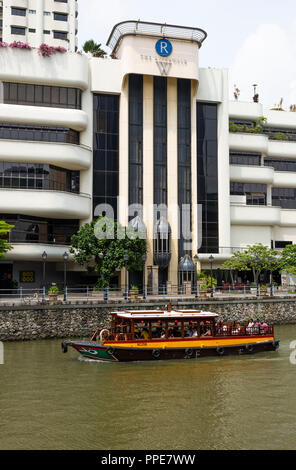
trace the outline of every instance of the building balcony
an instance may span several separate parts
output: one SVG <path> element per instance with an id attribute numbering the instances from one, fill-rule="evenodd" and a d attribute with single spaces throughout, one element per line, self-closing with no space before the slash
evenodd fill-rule
<path id="1" fill-rule="evenodd" d="M 250 102 L 234 101 L 229 101 L 229 115 L 231 119 L 239 119 L 255 121 L 261 116 L 264 115 L 263 106 L 259 103 Z"/>
<path id="2" fill-rule="evenodd" d="M 20 49 L 2 48 L 0 56 L 0 81 L 13 82 L 36 83 L 46 85 L 61 86 L 79 88 L 85 91 L 88 87 L 89 82 L 88 71 L 88 58 L 83 55 L 71 53 L 62 53 L 56 54 L 47 59 L 39 56 L 37 50 L 25 51 Z"/>
<path id="3" fill-rule="evenodd" d="M 28 261 L 33 262 L 35 261 L 42 262 L 42 255 L 44 251 L 47 253 L 47 262 L 60 262 L 63 258 L 63 254 L 67 251 L 68 253 L 69 245 L 55 245 L 44 243 L 37 244 L 29 243 L 16 243 L 12 245 L 12 250 L 7 253 L 5 257 L 7 261 Z"/>
<path id="4" fill-rule="evenodd" d="M 296 188 L 296 173 L 294 172 L 282 171 L 284 172 L 274 172 L 274 174 L 273 187 L 286 188 Z"/>
<path id="5" fill-rule="evenodd" d="M 79 194 L 48 190 L 13 189 L 0 188 L 0 213 L 5 214 L 21 214 L 29 216 L 68 219 L 85 219 L 89 217 L 91 213 L 91 196 L 87 194 Z"/>
<path id="6" fill-rule="evenodd" d="M 40 107 L 23 105 L 5 104 L 0 104 L 0 122 L 12 124 L 24 124 L 34 126 L 51 126 L 68 128 L 73 129 L 79 132 L 86 130 L 88 123 L 88 117 L 86 113 L 81 110 L 46 107 Z"/>
<path id="7" fill-rule="evenodd" d="M 230 165 L 230 181 L 246 183 L 254 183 L 269 184 L 273 184 L 274 178 L 274 170 L 272 167 L 239 165 Z"/>
<path id="8" fill-rule="evenodd" d="M 266 226 L 281 225 L 281 208 L 279 207 L 259 205 L 245 205 L 241 204 L 231 203 L 230 212 L 231 225 L 245 225 Z"/>
<path id="9" fill-rule="evenodd" d="M 280 214 L 280 225 L 283 226 L 292 226 L 296 227 L 296 210 L 290 209 L 281 209 Z"/>
<path id="10" fill-rule="evenodd" d="M 267 153 L 269 157 L 296 158 L 296 143 L 295 141 L 291 141 L 287 142 L 282 140 L 278 141 L 279 140 L 269 140 L 268 143 L 268 151 Z"/>
<path id="11" fill-rule="evenodd" d="M 256 152 L 261 153 L 268 154 L 268 136 L 260 134 L 235 133 L 229 133 L 229 148 L 231 151 L 250 152 Z"/>
<path id="12" fill-rule="evenodd" d="M 19 140 L 1 140 L 0 151 L 0 160 L 10 162 L 21 162 L 50 164 L 74 171 L 86 170 L 90 168 L 92 159 L 92 154 L 91 149 L 80 145 L 48 142 L 25 141 Z"/>

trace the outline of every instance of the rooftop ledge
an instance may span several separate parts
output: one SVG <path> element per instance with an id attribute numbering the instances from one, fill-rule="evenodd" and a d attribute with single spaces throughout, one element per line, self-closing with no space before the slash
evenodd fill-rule
<path id="1" fill-rule="evenodd" d="M 156 23 L 131 20 L 117 23 L 112 30 L 107 42 L 107 45 L 112 49 L 112 53 L 115 53 L 123 37 L 129 35 L 139 35 L 153 37 L 163 37 L 173 39 L 185 40 L 187 41 L 196 42 L 200 48 L 207 35 L 207 33 L 203 30 L 199 28 L 189 27 L 185 26 L 171 25 L 164 23 Z"/>

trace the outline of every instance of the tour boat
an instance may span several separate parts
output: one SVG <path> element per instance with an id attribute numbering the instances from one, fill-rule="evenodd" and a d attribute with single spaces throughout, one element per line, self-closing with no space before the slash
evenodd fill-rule
<path id="1" fill-rule="evenodd" d="M 252 324 L 233 322 L 220 322 L 216 313 L 197 310 L 173 310 L 169 308 L 165 311 L 157 310 L 144 311 L 138 310 L 132 311 L 130 310 L 111 312 L 112 319 L 110 329 L 96 330 L 89 341 L 63 341 L 61 350 L 66 353 L 70 345 L 84 357 L 103 361 L 111 361 L 116 362 L 199 358 L 207 356 L 219 356 L 245 354 L 276 350 L 280 342 L 274 338 L 274 324 L 258 323 Z"/>

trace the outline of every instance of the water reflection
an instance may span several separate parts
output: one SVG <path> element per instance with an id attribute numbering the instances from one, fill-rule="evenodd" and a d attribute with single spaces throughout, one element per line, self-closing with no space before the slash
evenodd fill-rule
<path id="1" fill-rule="evenodd" d="M 289 363 L 290 341 L 296 338 L 296 326 L 280 326 L 275 330 L 281 342 L 279 351 L 249 356 L 243 356 L 194 360 L 117 364 L 78 359 L 77 353 L 71 348 L 66 356 L 61 353 L 60 342 L 56 340 L 5 344 L 5 365 L 0 366 L 0 421 L 5 432 L 0 433 L 0 449 L 295 449 L 296 411 L 294 395 L 296 367 Z"/>

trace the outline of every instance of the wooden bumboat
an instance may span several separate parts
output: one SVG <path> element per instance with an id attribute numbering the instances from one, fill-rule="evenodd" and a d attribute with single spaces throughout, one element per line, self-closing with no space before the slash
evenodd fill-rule
<path id="1" fill-rule="evenodd" d="M 218 315 L 215 313 L 197 310 L 170 310 L 164 311 L 157 310 L 151 311 L 132 311 L 128 310 L 124 311 L 112 312 L 111 328 L 96 331 L 89 341 L 63 341 L 61 350 L 66 353 L 70 345 L 84 357 L 103 361 L 138 361 L 200 358 L 207 356 L 217 356 L 249 354 L 266 351 L 275 351 L 279 346 L 279 341 L 274 339 L 274 326 L 266 323 L 251 327 L 244 323 L 218 321 Z"/>

